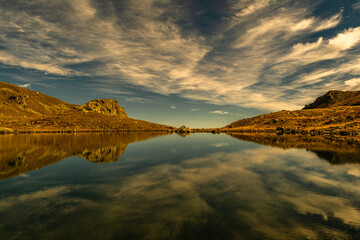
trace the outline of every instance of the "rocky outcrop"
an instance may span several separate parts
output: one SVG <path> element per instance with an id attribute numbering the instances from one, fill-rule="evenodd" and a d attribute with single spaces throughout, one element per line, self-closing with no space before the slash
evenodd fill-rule
<path id="1" fill-rule="evenodd" d="M 175 131 L 177 133 L 191 133 L 191 132 L 190 128 L 189 128 L 185 126 L 182 126 Z"/>
<path id="2" fill-rule="evenodd" d="M 83 113 L 92 112 L 98 113 L 106 115 L 115 115 L 119 116 L 126 117 L 127 115 L 123 107 L 120 106 L 116 100 L 108 99 L 94 99 L 78 107 L 75 107 L 76 110 Z"/>
<path id="3" fill-rule="evenodd" d="M 26 101 L 30 97 L 26 94 L 22 94 L 15 93 L 11 94 L 12 95 L 8 97 L 8 99 L 9 101 L 15 103 L 24 107 L 26 107 L 27 106 Z"/>
<path id="4" fill-rule="evenodd" d="M 303 109 L 327 108 L 331 107 L 346 106 L 356 106 L 360 105 L 360 91 L 344 91 L 332 90 L 321 96 L 316 99 L 313 103 L 306 105 Z"/>

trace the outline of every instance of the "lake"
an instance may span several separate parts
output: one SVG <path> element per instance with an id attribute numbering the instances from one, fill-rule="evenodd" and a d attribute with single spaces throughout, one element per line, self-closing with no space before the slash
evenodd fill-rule
<path id="1" fill-rule="evenodd" d="M 360 147 L 356 141 L 345 139 L 340 141 L 315 137 L 289 136 L 234 135 L 197 133 L 188 136 L 164 135 L 157 133 L 130 133 L 124 134 L 104 133 L 78 134 L 0 135 L 0 239 L 182 239 L 186 240 L 201 239 L 360 239 Z"/>

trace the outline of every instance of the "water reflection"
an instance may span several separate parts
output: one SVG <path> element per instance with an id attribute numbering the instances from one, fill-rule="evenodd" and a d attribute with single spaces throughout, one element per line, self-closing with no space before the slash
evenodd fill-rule
<path id="1" fill-rule="evenodd" d="M 59 161 L 65 158 L 73 156 L 78 156 L 94 163 L 111 163 L 117 161 L 130 143 L 146 140 L 153 137 L 164 135 L 164 133 L 158 132 L 147 132 L 143 133 L 91 133 L 69 134 L 46 134 L 24 135 L 0 135 L 0 180 L 11 177 L 31 171 Z"/>
<path id="2" fill-rule="evenodd" d="M 317 136 L 289 135 L 283 136 L 279 136 L 275 134 L 254 134 L 238 133 L 234 133 L 230 135 L 237 139 L 254 142 L 264 145 L 267 145 L 284 149 L 296 148 L 303 149 L 314 152 L 321 158 L 333 164 L 360 163 L 360 145 L 359 138 L 351 137 L 337 137 L 337 138 Z"/>
<path id="3" fill-rule="evenodd" d="M 66 238 L 79 239 L 333 239 L 360 239 L 360 164 L 333 165 L 319 159 L 313 152 L 302 149 L 269 147 L 243 141 L 224 135 L 196 134 L 183 138 L 173 135 L 132 145 L 133 149 L 126 158 L 113 164 L 87 165 L 82 161 L 78 169 L 73 170 L 78 163 L 74 160 L 68 159 L 56 164 L 60 170 L 45 168 L 26 178 L 16 178 L 0 182 L 0 218 L 0 239 L 62 239 Z M 64 177 L 64 169 L 70 173 Z M 179 149 L 175 153 L 170 149 Z M 324 149 L 320 146 L 314 150 Z"/>

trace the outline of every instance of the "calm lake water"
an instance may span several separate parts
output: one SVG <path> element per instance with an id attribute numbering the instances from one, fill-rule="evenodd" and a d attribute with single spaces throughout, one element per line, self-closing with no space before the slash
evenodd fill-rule
<path id="1" fill-rule="evenodd" d="M 194 134 L 184 137 L 177 135 L 147 134 L 80 134 L 4 135 L 0 137 L 0 239 L 157 239 L 205 239 L 360 239 L 360 147 L 351 141 L 339 142 L 333 140 L 296 138 L 231 135 Z"/>

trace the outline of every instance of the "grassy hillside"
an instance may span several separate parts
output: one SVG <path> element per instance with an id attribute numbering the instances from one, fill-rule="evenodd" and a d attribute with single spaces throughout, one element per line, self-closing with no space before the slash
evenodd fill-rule
<path id="1" fill-rule="evenodd" d="M 140 120 L 136 120 L 128 117 L 124 109 L 115 100 L 107 99 L 95 99 L 81 106 L 64 102 L 53 97 L 34 91 L 16 86 L 8 83 L 0 82 L 0 132 L 33 132 L 56 131 L 141 131 L 164 130 L 172 129 L 171 127 Z"/>
<path id="2" fill-rule="evenodd" d="M 360 100 L 360 91 L 349 92 L 337 91 L 329 91 L 328 93 L 316 99 L 313 103 L 306 105 L 303 110 L 289 111 L 281 111 L 268 114 L 265 114 L 250 118 L 238 120 L 228 125 L 221 129 L 223 131 L 238 131 L 249 132 L 253 131 L 262 132 L 272 132 L 276 131 L 285 132 L 307 132 L 316 130 L 317 131 L 329 133 L 336 132 L 346 134 L 357 134 L 360 129 Z"/>

